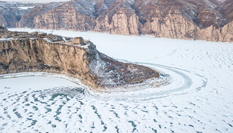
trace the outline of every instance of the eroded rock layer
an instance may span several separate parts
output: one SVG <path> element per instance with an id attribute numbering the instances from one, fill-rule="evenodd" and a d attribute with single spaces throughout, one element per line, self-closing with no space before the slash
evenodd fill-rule
<path id="1" fill-rule="evenodd" d="M 92 42 L 84 40 L 85 44 L 74 44 L 72 38 L 44 34 L 39 33 L 13 32 L 8 32 L 5 28 L 1 27 L 0 28 L 0 74 L 14 73 L 23 72 L 43 72 L 63 74 L 80 79 L 82 83 L 89 86 L 93 88 L 112 88 L 121 86 L 142 83 L 148 79 L 159 78 L 159 73 L 147 67 L 137 65 L 129 63 L 123 63 L 115 60 L 97 51 L 95 46 Z"/>
<path id="2" fill-rule="evenodd" d="M 233 30 L 232 26 L 233 20 L 232 10 L 233 5 L 232 0 L 72 0 L 72 1 L 61 3 L 50 3 L 37 6 L 26 13 L 16 25 L 21 28 L 26 27 L 42 29 L 61 29 L 70 30 L 87 31 L 104 32 L 113 34 L 132 35 L 138 35 L 143 34 L 152 35 L 156 37 L 160 37 L 184 39 L 199 39 L 209 41 L 233 42 Z"/>
<path id="3" fill-rule="evenodd" d="M 18 22 L 21 20 L 21 16 L 25 14 L 32 8 L 40 4 L 34 3 L 28 3 L 24 2 L 22 3 L 18 2 L 14 2 L 0 1 L 0 26 L 11 27 L 16 27 L 17 22 Z"/>

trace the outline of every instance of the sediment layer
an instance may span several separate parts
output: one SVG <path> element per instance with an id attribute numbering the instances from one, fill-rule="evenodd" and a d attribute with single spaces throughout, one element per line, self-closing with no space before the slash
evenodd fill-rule
<path id="1" fill-rule="evenodd" d="M 56 29 L 84 31 L 89 31 L 102 32 L 114 34 L 131 35 L 138 35 L 142 34 L 147 35 L 151 35 L 156 37 L 160 37 L 182 39 L 204 40 L 208 41 L 233 42 L 233 17 L 232 10 L 233 4 L 232 0 L 217 1 L 215 0 L 146 0 L 148 1 L 140 0 L 73 0 L 65 3 L 50 3 L 37 6 L 29 11 L 21 17 L 21 20 L 16 25 L 17 27 L 22 28 L 26 27 L 40 29 Z"/>

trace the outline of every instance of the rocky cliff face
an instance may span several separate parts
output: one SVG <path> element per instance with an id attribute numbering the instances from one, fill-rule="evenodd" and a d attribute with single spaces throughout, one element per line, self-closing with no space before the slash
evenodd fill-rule
<path id="1" fill-rule="evenodd" d="M 47 12 L 41 15 L 34 17 L 33 23 L 35 28 L 55 29 L 63 29 L 70 30 L 68 29 L 83 31 L 88 31 L 93 29 L 94 27 L 95 20 L 92 15 L 92 13 L 90 13 L 90 14 L 83 9 L 85 11 L 80 10 L 78 13 L 77 9 L 81 8 L 82 6 L 72 1 L 65 3 L 64 4 L 57 7 L 58 8 L 53 8 Z M 85 5 L 88 6 L 90 5 Z"/>
<path id="2" fill-rule="evenodd" d="M 95 45 L 91 42 L 85 41 L 86 45 L 80 45 L 72 44 L 72 38 L 67 38 L 59 36 L 50 35 L 37 33 L 15 32 L 10 32 L 3 28 L 0 28 L 0 36 L 2 37 L 0 40 L 0 74 L 23 72 L 43 72 L 63 74 L 80 79 L 82 83 L 89 86 L 93 88 L 112 88 L 132 84 L 136 84 L 141 83 L 149 79 L 157 78 L 159 77 L 159 73 L 151 69 L 146 67 L 128 63 L 119 62 L 97 51 Z"/>
<path id="3" fill-rule="evenodd" d="M 21 20 L 17 23 L 17 27 L 28 27 L 42 29 L 60 29 L 84 31 L 104 32 L 113 34 L 134 35 L 138 35 L 143 34 L 152 35 L 156 37 L 160 37 L 184 39 L 198 39 L 210 41 L 223 41 L 232 42 L 233 38 L 232 29 L 233 13 L 232 15 L 233 5 L 232 0 L 157 0 L 85 0 L 72 0 L 72 1 L 61 3 L 51 3 L 37 6 L 24 15 L 23 15 Z M 2 25 L 7 22 L 1 21 Z"/>
<path id="4" fill-rule="evenodd" d="M 35 6 L 39 4 L 35 3 L 24 3 L 14 2 L 10 2 L 0 1 L 0 26 L 11 27 L 16 27 L 16 23 L 20 21 L 18 20 L 21 20 L 21 16 L 27 13 L 28 11 L 29 10 Z"/>

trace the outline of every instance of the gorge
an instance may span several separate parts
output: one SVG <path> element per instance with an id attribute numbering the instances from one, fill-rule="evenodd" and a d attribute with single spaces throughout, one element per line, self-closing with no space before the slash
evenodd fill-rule
<path id="1" fill-rule="evenodd" d="M 87 31 L 101 32 L 113 34 L 130 35 L 151 35 L 155 37 L 182 39 L 201 40 L 223 42 L 233 42 L 233 27 L 232 0 L 146 0 L 148 1 L 140 0 L 73 0 L 66 2 L 39 4 L 21 14 L 18 20 L 13 19 L 18 17 L 12 13 L 0 8 L 1 12 L 0 17 L 1 21 L 0 25 L 8 27 L 28 28 L 45 29 L 64 30 Z M 5 17 L 6 13 L 11 14 L 13 21 L 10 21 Z"/>

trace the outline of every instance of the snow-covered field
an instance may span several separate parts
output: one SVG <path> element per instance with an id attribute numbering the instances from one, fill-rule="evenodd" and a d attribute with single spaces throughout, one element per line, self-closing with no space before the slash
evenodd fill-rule
<path id="1" fill-rule="evenodd" d="M 233 48 L 233 44 L 198 41 L 191 41 L 168 39 L 162 39 L 145 36 L 125 36 L 86 32 L 60 31 L 52 31 L 55 34 L 73 37 L 80 36 L 90 40 L 96 44 L 98 50 L 116 59 L 123 60 L 145 65 L 154 68 L 171 75 L 171 84 L 154 89 L 147 89 L 134 92 L 124 92 L 119 95 L 115 92 L 108 94 L 97 94 L 87 91 L 87 89 L 83 90 L 81 86 L 65 79 L 54 76 L 37 76 L 14 78 L 8 78 L 0 79 L 0 132 L 60 132 L 128 132 L 151 133 L 156 132 L 197 133 L 201 132 L 208 133 L 218 132 L 229 133 L 233 133 Z M 31 31 L 30 29 L 10 29 L 12 30 Z M 50 33 L 51 30 L 42 30 Z"/>

